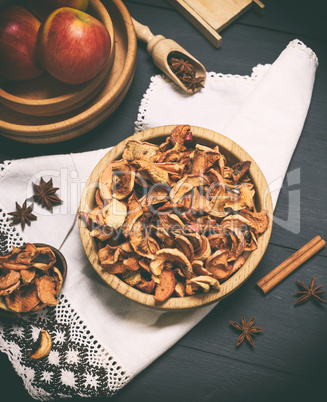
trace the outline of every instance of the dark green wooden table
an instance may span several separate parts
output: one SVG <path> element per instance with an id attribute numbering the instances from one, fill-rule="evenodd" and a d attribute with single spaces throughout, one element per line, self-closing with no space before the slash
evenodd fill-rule
<path id="1" fill-rule="evenodd" d="M 150 27 L 154 34 L 161 34 L 176 41 L 204 64 L 208 71 L 246 75 L 251 74 L 251 68 L 259 63 L 272 63 L 291 40 L 298 38 L 317 53 L 319 63 L 311 105 L 302 134 L 288 170 L 275 212 L 275 222 L 270 243 L 264 258 L 251 278 L 235 293 L 223 301 L 201 322 L 173 347 L 134 379 L 111 400 L 119 402 L 152 401 L 301 401 L 319 399 L 326 400 L 327 357 L 327 306 L 310 302 L 294 308 L 296 285 L 296 279 L 308 284 L 313 276 L 317 275 L 317 282 L 327 288 L 327 247 L 311 259 L 266 296 L 262 295 L 255 285 L 258 280 L 318 233 L 327 240 L 327 77 L 327 44 L 324 25 L 324 1 L 266 0 L 265 16 L 258 16 L 251 10 L 222 32 L 223 41 L 221 49 L 216 49 L 181 15 L 164 0 L 130 0 L 125 3 L 133 18 Z M 95 130 L 77 139 L 59 144 L 47 145 L 20 144 L 0 137 L 0 162 L 4 160 L 39 155 L 85 151 L 111 146 L 132 134 L 140 101 L 149 84 L 150 77 L 159 72 L 152 63 L 143 44 L 139 44 L 136 74 L 128 94 L 118 110 Z M 0 400 L 32 401 L 23 386 L 21 380 L 16 374 L 4 354 L 0 356 Z M 228 324 L 229 320 L 239 321 L 243 312 L 248 320 L 255 314 L 257 326 L 265 328 L 264 332 L 256 337 L 256 349 L 244 343 L 236 349 L 237 332 Z M 300 197 L 300 208 L 296 211 L 289 210 L 289 200 L 292 194 Z M 291 180 L 293 173 L 300 174 L 299 184 Z"/>

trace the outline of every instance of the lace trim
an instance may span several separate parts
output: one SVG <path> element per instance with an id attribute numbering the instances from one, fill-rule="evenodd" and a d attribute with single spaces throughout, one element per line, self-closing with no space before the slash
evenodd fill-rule
<path id="1" fill-rule="evenodd" d="M 32 315 L 19 318 L 13 320 L 6 318 L 0 322 L 0 351 L 6 353 L 16 372 L 21 377 L 28 392 L 34 399 L 45 400 L 76 396 L 82 397 L 99 396 L 105 397 L 112 396 L 130 380 L 131 376 L 125 371 L 116 358 L 97 341 L 92 333 L 73 308 L 64 294 L 61 294 L 59 304 L 54 308 L 47 308 Z M 12 246 L 18 247 L 24 244 L 24 237 L 18 233 L 16 228 L 10 226 L 10 219 L 4 210 L 0 207 L 0 252 L 5 253 L 11 250 Z M 41 329 L 46 329 L 52 338 L 53 344 L 50 354 L 44 359 L 36 361 L 29 359 L 28 354 L 36 340 Z"/>
<path id="2" fill-rule="evenodd" d="M 314 63 L 317 68 L 318 65 L 318 59 L 314 51 L 310 48 L 306 46 L 303 42 L 298 39 L 295 39 L 288 44 L 287 48 L 296 48 L 305 52 L 311 59 Z"/>
<path id="3" fill-rule="evenodd" d="M 143 131 L 149 127 L 146 118 L 149 102 L 150 102 L 151 94 L 159 90 L 163 86 L 167 85 L 167 83 L 176 86 L 177 90 L 180 88 L 176 84 L 165 75 L 159 75 L 161 74 L 151 77 L 150 83 L 149 87 L 145 93 L 140 103 L 139 111 L 137 117 L 137 121 L 133 124 L 135 124 L 135 132 Z M 262 79 L 271 66 L 270 64 L 258 64 L 257 66 L 253 67 L 251 76 L 245 75 L 239 75 L 225 74 L 213 72 L 207 72 L 206 82 L 222 80 L 235 81 L 241 80 L 246 81 L 251 84 L 255 84 Z"/>
<path id="4" fill-rule="evenodd" d="M 11 161 L 5 161 L 1 164 L 0 165 L 0 178 L 2 178 L 9 170 L 10 164 L 11 166 Z"/>

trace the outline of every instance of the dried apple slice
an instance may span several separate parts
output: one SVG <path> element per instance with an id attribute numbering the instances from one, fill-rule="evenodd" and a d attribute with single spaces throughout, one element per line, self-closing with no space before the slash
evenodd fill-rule
<path id="1" fill-rule="evenodd" d="M 191 170 L 192 174 L 202 174 L 210 167 L 208 163 L 206 152 L 207 151 L 206 149 L 202 149 L 196 148 L 193 159 L 192 160 L 192 165 Z M 206 148 L 211 151 L 213 151 L 209 148 Z M 217 158 L 218 160 L 219 155 L 218 153 Z"/>
<path id="2" fill-rule="evenodd" d="M 113 179 L 113 187 L 112 189 L 114 197 L 119 200 L 122 200 L 129 196 L 132 191 L 134 187 L 135 174 L 135 170 L 128 165 L 124 165 L 124 170 L 121 168 L 114 171 Z"/>
<path id="3" fill-rule="evenodd" d="M 105 227 L 97 227 L 90 232 L 91 237 L 94 237 L 98 239 L 99 241 L 104 242 L 108 240 L 113 236 L 114 232 L 111 228 Z"/>
<path id="4" fill-rule="evenodd" d="M 137 159 L 141 159 L 147 161 L 152 161 L 160 156 L 161 152 L 159 146 L 150 143 L 139 141 L 133 140 L 129 140 L 126 145 L 123 154 L 122 158 L 128 161 L 133 161 Z"/>
<path id="5" fill-rule="evenodd" d="M 206 200 L 204 211 L 211 216 L 218 218 L 222 218 L 228 215 L 228 211 L 225 211 L 226 205 L 230 197 L 225 191 L 224 187 L 223 187 L 217 182 L 211 184 L 205 196 Z"/>
<path id="6" fill-rule="evenodd" d="M 211 273 L 214 278 L 219 279 L 225 279 L 229 277 L 231 273 L 231 266 L 229 266 L 227 260 L 229 252 L 229 250 L 227 249 L 222 249 L 218 250 L 206 260 L 206 269 Z"/>
<path id="7" fill-rule="evenodd" d="M 46 330 L 41 330 L 39 334 L 39 336 L 35 345 L 29 355 L 29 358 L 36 360 L 43 358 L 49 355 L 50 352 L 52 347 L 52 340 L 49 334 Z"/>
<path id="8" fill-rule="evenodd" d="M 103 248 L 102 248 L 98 251 L 98 255 L 100 262 L 101 267 L 105 269 L 109 268 L 110 265 L 115 264 L 118 260 L 120 254 L 120 250 L 117 246 L 113 247 L 108 244 Z"/>
<path id="9" fill-rule="evenodd" d="M 170 190 L 170 186 L 164 185 L 158 184 L 160 185 L 156 185 L 152 186 L 146 196 L 146 202 L 147 206 L 149 206 L 164 202 L 167 198 L 169 194 Z"/>
<path id="10" fill-rule="evenodd" d="M 102 208 L 98 206 L 97 205 L 94 209 L 86 213 L 82 212 L 79 213 L 79 215 L 85 222 L 89 230 L 93 229 L 95 225 L 101 226 L 105 226 L 104 218 L 102 214 Z"/>
<path id="11" fill-rule="evenodd" d="M 171 270 L 168 270 L 164 269 L 161 273 L 159 277 L 160 283 L 156 286 L 154 298 L 156 301 L 163 302 L 169 298 L 173 293 L 175 289 L 175 284 L 176 282 L 174 274 Z"/>
<path id="12" fill-rule="evenodd" d="M 192 263 L 192 268 L 194 273 L 199 276 L 206 275 L 211 275 L 209 271 L 204 267 L 204 262 L 200 260 L 194 260 Z"/>
<path id="13" fill-rule="evenodd" d="M 36 248 L 32 243 L 27 243 L 23 250 L 20 248 L 13 247 L 11 253 L 5 256 L 0 258 L 1 265 L 5 268 L 12 270 L 19 270 L 28 269 L 32 264 L 32 260 L 37 254 Z"/>
<path id="14" fill-rule="evenodd" d="M 193 272 L 192 267 L 190 262 L 184 254 L 180 251 L 176 249 L 165 248 L 160 250 L 156 253 L 155 259 L 150 262 L 150 270 L 154 275 L 159 276 L 165 267 L 167 263 L 172 263 L 182 270 L 183 273 L 186 278 L 190 278 Z"/>
<path id="15" fill-rule="evenodd" d="M 136 271 L 140 269 L 140 264 L 139 266 L 138 259 L 134 256 L 132 257 L 130 257 L 124 260 L 123 259 L 123 264 L 126 265 L 127 269 L 128 270 L 132 271 Z"/>
<path id="16" fill-rule="evenodd" d="M 231 270 L 231 275 L 238 271 L 244 264 L 245 262 L 246 261 L 244 256 L 242 255 L 240 255 L 234 262 L 232 265 Z"/>
<path id="17" fill-rule="evenodd" d="M 234 181 L 234 182 L 238 182 L 244 175 L 249 169 L 251 165 L 251 162 L 249 161 L 243 161 L 245 162 L 240 162 L 232 166 L 232 177 Z"/>
<path id="18" fill-rule="evenodd" d="M 11 311 L 7 306 L 5 302 L 5 298 L 4 297 L 0 297 L 0 309 L 7 311 Z"/>
<path id="19" fill-rule="evenodd" d="M 194 259 L 194 250 L 192 245 L 190 241 L 184 236 L 177 236 L 174 240 L 174 242 L 176 246 L 187 258 L 191 263 Z"/>
<path id="20" fill-rule="evenodd" d="M 192 232 L 194 233 L 185 233 L 185 235 L 188 239 L 192 245 L 195 252 L 199 250 L 201 248 L 203 240 L 200 234 L 196 232 Z"/>
<path id="21" fill-rule="evenodd" d="M 30 269 L 20 271 L 22 284 L 26 285 L 32 282 L 35 277 L 36 271 L 37 270 L 33 267 L 29 268 Z"/>
<path id="22" fill-rule="evenodd" d="M 211 253 L 211 249 L 210 244 L 207 237 L 203 235 L 199 235 L 201 236 L 201 244 L 200 248 L 196 251 L 194 255 L 194 259 L 204 261 L 208 259 L 210 257 Z"/>
<path id="23" fill-rule="evenodd" d="M 38 296 L 37 291 L 36 285 L 33 283 L 28 286 L 21 287 L 11 294 L 5 297 L 7 307 L 11 310 L 20 313 L 28 312 L 30 311 L 39 304 L 40 300 Z"/>
<path id="24" fill-rule="evenodd" d="M 18 279 L 18 281 L 7 288 L 5 289 L 0 290 L 0 296 L 5 296 L 10 294 L 20 287 L 20 282 Z"/>
<path id="25" fill-rule="evenodd" d="M 146 257 L 150 259 L 154 259 L 156 253 L 159 249 L 159 245 L 152 237 L 148 236 L 146 225 L 146 220 L 144 216 L 136 221 L 131 230 L 130 235 L 130 243 L 136 253 L 143 257 Z"/>
<path id="26" fill-rule="evenodd" d="M 224 206 L 226 207 L 224 208 L 230 208 L 234 210 L 232 211 L 240 211 L 244 209 L 253 209 L 254 205 L 254 199 L 253 201 L 254 194 L 254 190 L 251 190 L 247 185 L 243 185 L 239 190 L 239 193 L 234 193 L 234 196 L 231 197 L 231 199 L 226 201 Z"/>
<path id="27" fill-rule="evenodd" d="M 54 265 L 56 261 L 56 257 L 54 253 L 51 249 L 50 247 L 41 247 L 39 248 L 38 249 L 39 253 L 35 259 L 33 261 L 33 267 L 37 268 L 44 271 L 47 270 Z"/>
<path id="28" fill-rule="evenodd" d="M 49 272 L 52 277 L 54 280 L 56 285 L 55 287 L 56 291 L 55 295 L 58 295 L 62 287 L 63 283 L 63 277 L 60 271 L 57 267 L 53 266 L 52 266 Z"/>
<path id="29" fill-rule="evenodd" d="M 208 179 L 205 176 L 201 175 L 185 175 L 184 177 L 175 184 L 170 192 L 170 198 L 172 202 L 176 203 L 187 193 L 193 189 L 193 188 L 210 184 Z"/>
<path id="30" fill-rule="evenodd" d="M 100 191 L 101 190 L 97 189 L 95 195 L 95 200 L 96 204 L 99 208 L 103 208 L 104 204 L 103 206 L 103 201 L 101 197 Z"/>
<path id="31" fill-rule="evenodd" d="M 157 183 L 169 185 L 171 184 L 171 179 L 170 181 L 169 175 L 167 171 L 161 168 L 155 163 L 139 159 L 132 163 L 135 164 L 139 169 L 139 173 L 145 172 L 147 177 L 151 180 L 152 183 Z"/>
<path id="32" fill-rule="evenodd" d="M 173 144 L 175 149 L 180 150 L 183 148 L 185 140 L 186 141 L 190 141 L 192 140 L 192 136 L 191 127 L 188 125 L 177 125 L 172 131 L 170 136 L 170 140 L 172 144 Z"/>
<path id="33" fill-rule="evenodd" d="M 20 281 L 21 275 L 20 271 L 17 271 L 11 270 L 5 274 L 2 274 L 0 277 L 0 290 L 3 290 L 8 288 Z"/>
<path id="34" fill-rule="evenodd" d="M 218 289 L 220 288 L 220 284 L 219 281 L 211 276 L 206 275 L 203 275 L 195 277 L 191 279 L 190 278 L 190 282 L 193 282 L 203 287 L 204 290 L 207 290 L 207 286 L 202 286 L 204 285 L 208 285 L 214 289 Z"/>
<path id="35" fill-rule="evenodd" d="M 186 284 L 180 281 L 178 281 L 175 286 L 175 290 L 174 288 L 175 294 L 179 297 L 184 297 L 186 293 L 185 285 Z"/>
<path id="36" fill-rule="evenodd" d="M 129 164 L 129 163 L 123 160 L 121 160 L 112 162 L 104 168 L 100 176 L 99 183 L 99 187 L 101 198 L 104 200 L 109 200 L 113 197 L 119 200 L 126 198 L 132 191 L 134 186 L 135 172 L 133 168 Z"/>
<path id="37" fill-rule="evenodd" d="M 147 281 L 143 279 L 141 279 L 141 281 L 135 286 L 141 291 L 149 294 L 153 292 L 156 285 L 156 284 L 152 278 L 150 281 Z"/>
<path id="38" fill-rule="evenodd" d="M 258 245 L 257 244 L 257 239 L 254 232 L 251 230 L 249 230 L 248 233 L 248 237 L 246 237 L 246 233 L 244 233 L 244 236 L 246 241 L 244 249 L 244 251 L 252 251 L 256 249 L 257 249 Z"/>
<path id="39" fill-rule="evenodd" d="M 125 203 L 119 201 L 115 198 L 110 199 L 108 203 L 102 210 L 102 214 L 104 221 L 106 225 L 114 230 L 118 229 L 123 225 L 127 215 L 127 207 Z"/>
<path id="40" fill-rule="evenodd" d="M 3 267 L 6 268 L 10 270 L 16 270 L 18 271 L 28 269 L 33 265 L 31 264 L 22 264 L 16 263 L 12 261 L 8 260 L 9 261 L 3 261 L 2 264 Z"/>
<path id="41" fill-rule="evenodd" d="M 267 211 L 263 210 L 259 212 L 253 212 L 246 210 L 242 210 L 241 212 L 240 210 L 240 215 L 250 221 L 255 228 L 256 232 L 259 234 L 263 233 L 267 228 L 269 224 L 269 216 Z"/>
<path id="42" fill-rule="evenodd" d="M 221 225 L 222 229 L 228 233 L 231 244 L 231 249 L 228 257 L 228 261 L 232 261 L 235 260 L 243 253 L 245 245 L 245 239 L 243 233 L 238 227 L 233 225 L 228 221 L 229 222 L 225 222 Z"/>
<path id="43" fill-rule="evenodd" d="M 60 302 L 55 298 L 56 292 L 56 283 L 53 278 L 47 275 L 42 275 L 42 276 L 38 278 L 36 282 L 37 290 L 37 294 L 40 301 L 52 307 L 57 305 Z"/>
<path id="44" fill-rule="evenodd" d="M 143 213 L 143 209 L 140 202 L 136 196 L 135 193 L 131 193 L 133 194 L 128 198 L 127 206 L 128 204 L 128 211 L 126 219 L 123 228 L 123 232 L 126 238 L 127 237 L 128 237 L 133 226 L 137 219 L 141 217 Z"/>
<path id="45" fill-rule="evenodd" d="M 127 266 L 122 263 L 124 262 L 120 261 L 117 261 L 116 263 L 108 265 L 102 266 L 103 269 L 107 272 L 111 274 L 121 274 L 126 272 L 127 270 Z"/>
<path id="46" fill-rule="evenodd" d="M 185 285 L 185 291 L 186 295 L 191 296 L 197 293 L 199 293 L 200 287 L 201 286 L 195 283 L 190 281 L 191 280 L 186 280 Z"/>
<path id="47" fill-rule="evenodd" d="M 134 271 L 126 270 L 122 275 L 122 279 L 129 285 L 133 287 L 134 286 L 138 285 L 141 281 L 142 279 L 140 270 Z"/>
<path id="48" fill-rule="evenodd" d="M 142 269 L 143 268 L 146 272 L 150 273 L 151 272 L 150 269 L 149 264 L 150 266 L 150 260 L 144 257 L 142 257 L 138 262 Z"/>

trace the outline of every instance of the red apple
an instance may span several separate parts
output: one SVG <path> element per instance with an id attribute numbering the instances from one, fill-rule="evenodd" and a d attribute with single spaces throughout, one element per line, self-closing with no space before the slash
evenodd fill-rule
<path id="1" fill-rule="evenodd" d="M 49 15 L 51 13 L 56 9 L 64 7 L 68 7 L 77 9 L 82 11 L 86 11 L 90 0 L 26 0 L 27 7 L 42 21 L 46 19 Z"/>
<path id="2" fill-rule="evenodd" d="M 24 80 L 33 79 L 41 75 L 43 70 L 38 62 L 36 55 L 36 43 L 37 35 L 40 23 L 32 13 L 20 6 L 9 6 L 0 10 L 0 75 L 10 80 Z"/>
<path id="3" fill-rule="evenodd" d="M 105 26 L 99 21 L 88 14 L 78 10 L 64 7 L 56 10 L 42 23 L 38 33 L 37 42 L 37 54 L 40 62 L 44 69 L 60 81 L 70 84 L 79 84 L 88 81 L 99 73 L 103 68 L 109 56 L 111 49 L 111 39 Z"/>

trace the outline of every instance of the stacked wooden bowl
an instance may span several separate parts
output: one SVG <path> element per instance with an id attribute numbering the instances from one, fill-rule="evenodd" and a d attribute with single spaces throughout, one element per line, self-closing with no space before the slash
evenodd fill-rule
<path id="1" fill-rule="evenodd" d="M 52 143 L 68 140 L 81 135 L 94 128 L 107 118 L 119 105 L 125 96 L 131 84 L 135 70 L 137 45 L 135 33 L 131 17 L 121 0 L 91 0 L 87 11 L 105 25 L 112 39 L 112 51 L 103 70 L 91 80 L 81 85 L 69 85 L 59 82 L 46 73 L 37 79 L 23 82 L 2 82 L 0 90 L 0 134 L 14 140 L 31 143 Z"/>

